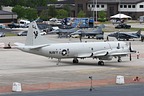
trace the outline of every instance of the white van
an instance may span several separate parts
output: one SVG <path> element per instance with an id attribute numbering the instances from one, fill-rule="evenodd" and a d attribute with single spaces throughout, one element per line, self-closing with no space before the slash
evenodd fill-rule
<path id="1" fill-rule="evenodd" d="M 28 27 L 30 23 L 30 21 L 26 20 L 21 20 L 19 21 L 20 27 L 24 28 L 28 28 Z"/>

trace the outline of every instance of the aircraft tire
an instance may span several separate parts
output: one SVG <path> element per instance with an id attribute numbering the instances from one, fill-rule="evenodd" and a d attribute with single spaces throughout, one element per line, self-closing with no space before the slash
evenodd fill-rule
<path id="1" fill-rule="evenodd" d="M 77 58 L 74 58 L 73 61 L 73 63 L 78 63 L 79 62 Z"/>
<path id="2" fill-rule="evenodd" d="M 118 62 L 121 62 L 123 60 L 119 59 L 118 58 Z"/>
<path id="3" fill-rule="evenodd" d="M 102 61 L 100 61 L 99 60 L 98 65 L 104 66 L 104 62 Z"/>

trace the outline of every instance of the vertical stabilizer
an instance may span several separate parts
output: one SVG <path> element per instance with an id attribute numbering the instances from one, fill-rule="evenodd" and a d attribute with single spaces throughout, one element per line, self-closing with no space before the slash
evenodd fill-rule
<path id="1" fill-rule="evenodd" d="M 48 43 L 46 39 L 41 36 L 40 31 L 35 21 L 33 23 L 32 21 L 29 25 L 27 36 L 25 44 L 27 46 L 33 46 L 38 45 L 47 44 Z"/>
<path id="2" fill-rule="evenodd" d="M 140 37 L 141 35 L 141 29 L 139 29 L 136 34 Z"/>

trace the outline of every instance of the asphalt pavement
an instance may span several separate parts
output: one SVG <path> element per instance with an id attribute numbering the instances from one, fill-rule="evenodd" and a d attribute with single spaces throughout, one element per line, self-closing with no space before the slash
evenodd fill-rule
<path id="1" fill-rule="evenodd" d="M 15 93 L 1 94 L 0 96 L 143 96 L 144 94 L 144 90 L 143 92 L 144 86 L 144 84 L 133 84 L 129 85 L 119 85 L 111 86 L 97 87 L 93 87 L 95 88 L 91 91 L 87 88 L 75 89 L 59 90 L 47 91 L 31 92 L 25 92 Z"/>

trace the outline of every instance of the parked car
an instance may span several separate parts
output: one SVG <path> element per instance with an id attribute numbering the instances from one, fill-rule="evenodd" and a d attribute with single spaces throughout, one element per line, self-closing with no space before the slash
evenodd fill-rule
<path id="1" fill-rule="evenodd" d="M 126 29 L 130 29 L 131 27 L 131 25 L 128 25 L 123 23 L 118 25 L 114 28 L 120 29 L 122 28 Z"/>
<path id="2" fill-rule="evenodd" d="M 40 34 L 42 35 L 46 35 L 47 33 L 43 31 L 42 30 Z"/>
<path id="3" fill-rule="evenodd" d="M 9 26 L 7 27 L 12 28 L 20 28 L 20 25 L 16 23 L 12 23 L 7 25 Z"/>
<path id="4" fill-rule="evenodd" d="M 18 33 L 17 36 L 27 36 L 27 31 L 22 31 Z"/>
<path id="5" fill-rule="evenodd" d="M 5 37 L 5 33 L 4 32 L 0 32 L 0 37 Z"/>
<path id="6" fill-rule="evenodd" d="M 22 31 L 18 33 L 17 36 L 27 36 L 27 32 L 29 31 Z M 44 32 L 39 33 L 42 35 L 46 35 L 48 33 Z"/>
<path id="7" fill-rule="evenodd" d="M 104 39 L 104 35 L 102 34 L 98 35 L 96 35 L 96 39 Z"/>
<path id="8" fill-rule="evenodd" d="M 5 29 L 7 27 L 3 24 L 0 24 L 0 29 Z"/>

